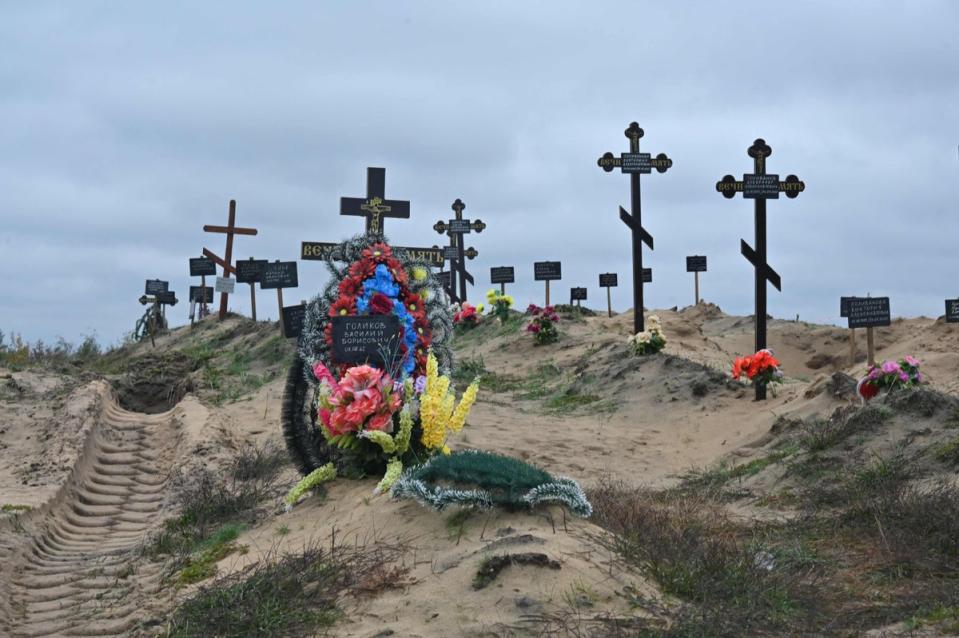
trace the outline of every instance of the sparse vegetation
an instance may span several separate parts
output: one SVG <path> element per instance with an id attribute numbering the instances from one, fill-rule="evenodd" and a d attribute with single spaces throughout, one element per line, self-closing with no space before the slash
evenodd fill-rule
<path id="1" fill-rule="evenodd" d="M 406 569 L 394 564 L 402 549 L 379 543 L 372 547 L 331 548 L 328 552 L 314 545 L 297 552 L 265 558 L 245 571 L 222 578 L 202 587 L 198 593 L 177 608 L 168 622 L 162 635 L 166 638 L 189 638 L 211 636 L 231 638 L 314 635 L 316 631 L 333 624 L 342 614 L 336 602 L 342 596 L 356 597 L 373 595 L 387 589 L 403 586 Z"/>

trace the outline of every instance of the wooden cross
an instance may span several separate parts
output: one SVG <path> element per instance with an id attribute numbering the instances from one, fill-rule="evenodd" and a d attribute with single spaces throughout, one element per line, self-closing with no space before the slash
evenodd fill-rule
<path id="1" fill-rule="evenodd" d="M 461 302 L 467 301 L 467 283 L 473 284 L 474 280 L 471 274 L 465 268 L 465 258 L 474 259 L 479 253 L 473 248 L 465 249 L 463 235 L 472 231 L 480 233 L 486 228 L 486 224 L 478 219 L 474 221 L 463 219 L 462 213 L 466 206 L 458 197 L 451 206 L 456 218 L 452 219 L 447 223 L 440 220 L 433 227 L 436 232 L 441 234 L 446 233 L 450 238 L 450 245 L 456 252 L 456 258 L 451 260 L 450 268 L 451 288 L 455 293 L 458 279 L 459 285 L 459 298 Z"/>
<path id="2" fill-rule="evenodd" d="M 617 157 L 608 151 L 596 162 L 605 172 L 610 172 L 617 167 L 630 175 L 631 197 L 631 215 L 620 205 L 619 210 L 621 219 L 632 231 L 633 284 L 634 292 L 634 333 L 645 331 L 644 320 L 643 269 L 642 250 L 643 242 L 653 251 L 653 237 L 642 227 L 641 213 L 640 174 L 650 174 L 654 167 L 659 173 L 665 173 L 672 165 L 672 160 L 662 153 L 653 158 L 649 153 L 640 153 L 640 139 L 644 136 L 644 132 L 635 121 L 623 132 L 630 141 L 630 151 Z"/>
<path id="3" fill-rule="evenodd" d="M 731 175 L 726 175 L 716 185 L 716 190 L 729 199 L 733 198 L 737 192 L 742 192 L 745 199 L 755 199 L 755 250 L 745 240 L 741 240 L 741 253 L 754 266 L 755 276 L 755 348 L 757 352 L 767 347 L 767 308 L 766 281 L 770 282 L 776 289 L 781 291 L 781 278 L 767 263 L 766 223 L 766 199 L 778 199 L 780 192 L 784 192 L 788 198 L 795 198 L 806 186 L 794 175 L 790 175 L 783 181 L 779 181 L 779 174 L 766 174 L 765 159 L 771 155 L 773 149 L 760 137 L 748 149 L 748 155 L 754 159 L 754 174 L 744 174 L 743 180 L 738 181 Z M 764 384 L 756 383 L 756 400 L 764 400 L 766 396 L 766 388 Z"/>
<path id="4" fill-rule="evenodd" d="M 367 167 L 367 181 L 366 198 L 341 197 L 340 215 L 361 216 L 366 218 L 366 234 L 383 235 L 384 218 L 388 217 L 397 218 L 410 218 L 410 201 L 390 200 L 385 199 L 385 168 Z"/>
<path id="5" fill-rule="evenodd" d="M 230 200 L 229 209 L 228 226 L 203 225 L 203 230 L 207 232 L 227 234 L 224 258 L 221 258 L 207 248 L 203 248 L 203 255 L 207 257 L 223 268 L 223 277 L 229 277 L 235 270 L 232 264 L 232 256 L 234 235 L 256 235 L 258 231 L 254 228 L 248 228 L 236 227 L 235 223 L 236 211 L 236 200 Z M 220 302 L 219 317 L 221 321 L 226 317 L 228 293 L 222 292 Z"/>

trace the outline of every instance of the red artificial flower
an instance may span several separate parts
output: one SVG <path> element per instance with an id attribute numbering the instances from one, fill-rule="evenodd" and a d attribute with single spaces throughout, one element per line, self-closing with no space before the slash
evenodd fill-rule
<path id="1" fill-rule="evenodd" d="M 423 313 L 425 304 L 421 297 L 416 293 L 405 291 L 403 294 L 403 301 L 408 311 L 412 314 Z"/>
<path id="2" fill-rule="evenodd" d="M 371 315 L 386 315 L 392 313 L 394 304 L 390 298 L 381 293 L 375 293 L 370 300 L 369 307 Z"/>
<path id="3" fill-rule="evenodd" d="M 356 313 L 355 300 L 349 297 L 341 296 L 330 306 L 329 317 L 355 315 Z"/>
<path id="4" fill-rule="evenodd" d="M 355 297 L 359 295 L 362 290 L 362 280 L 356 277 L 348 276 L 339 283 L 338 291 L 341 297 Z"/>
<path id="5" fill-rule="evenodd" d="M 353 263 L 349 269 L 349 273 L 350 277 L 363 281 L 373 276 L 375 273 L 376 262 L 364 259 Z"/>
<path id="6" fill-rule="evenodd" d="M 371 260 L 377 264 L 380 263 L 386 263 L 392 256 L 392 249 L 385 243 L 381 242 L 377 242 L 362 251 L 362 256 L 367 259 Z"/>

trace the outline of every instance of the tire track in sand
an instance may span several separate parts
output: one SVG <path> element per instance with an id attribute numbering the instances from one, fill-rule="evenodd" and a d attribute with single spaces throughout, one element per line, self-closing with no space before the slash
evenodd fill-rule
<path id="1" fill-rule="evenodd" d="M 13 637 L 66 636 L 114 636 L 129 635 L 161 589 L 161 565 L 136 560 L 137 549 L 159 518 L 168 476 L 179 437 L 179 427 L 172 411 L 155 415 L 126 412 L 112 400 L 104 397 L 101 420 L 94 426 L 72 476 L 56 498 L 40 514 L 35 533 L 11 559 L 16 561 L 9 584 L 9 615 Z"/>

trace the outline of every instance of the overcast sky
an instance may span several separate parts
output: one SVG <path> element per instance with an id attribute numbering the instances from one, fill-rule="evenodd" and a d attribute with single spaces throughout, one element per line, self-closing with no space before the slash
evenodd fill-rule
<path id="1" fill-rule="evenodd" d="M 469 265 L 478 285 L 469 293 L 475 302 L 489 287 L 490 266 L 515 265 L 519 305 L 543 299 L 542 284 L 532 282 L 533 261 L 562 260 L 564 274 L 553 299 L 567 300 L 571 286 L 588 286 L 590 306 L 606 303 L 596 275 L 619 272 L 614 308 L 631 307 L 630 240 L 617 206 L 629 206 L 629 178 L 596 167 L 600 154 L 628 150 L 623 130 L 634 119 L 646 130 L 641 149 L 673 158 L 672 170 L 642 177 L 643 224 L 656 239 L 646 305 L 661 307 L 692 304 L 693 283 L 683 260 L 688 253 L 709 255 L 702 295 L 730 313 L 753 312 L 752 268 L 739 253 L 739 238 L 753 242 L 752 202 L 724 199 L 713 187 L 720 177 L 752 170 L 746 148 L 759 136 L 773 147 L 767 171 L 798 175 L 807 185 L 800 197 L 769 202 L 769 263 L 782 275 L 783 293 L 769 292 L 772 315 L 836 322 L 840 294 L 890 295 L 894 315 L 942 315 L 944 297 L 959 297 L 959 4 L 950 0 L 885 2 L 727 2 L 232 2 L 212 3 L 0 2 L 0 329 L 34 340 L 96 333 L 104 343 L 117 342 L 143 312 L 137 301 L 147 278 L 167 279 L 182 301 L 188 294 L 188 260 L 206 246 L 222 254 L 223 236 L 202 233 L 203 224 L 225 224 L 229 199 L 237 199 L 238 224 L 259 228 L 259 236 L 237 238 L 234 256 L 296 260 L 301 240 L 335 241 L 361 230 L 361 218 L 339 216 L 339 197 L 364 195 L 366 166 L 386 166 L 386 196 L 411 201 L 412 218 L 385 222 L 394 244 L 429 246 L 446 240 L 431 229 L 457 196 L 467 202 L 466 216 L 488 223 L 484 233 L 466 238 L 480 253 Z M 285 291 L 287 304 L 311 297 L 323 286 L 324 268 L 319 262 L 299 262 L 300 289 Z M 257 292 L 259 316 L 277 317 L 275 293 Z M 247 314 L 250 289 L 241 284 L 230 308 Z M 169 310 L 175 324 L 187 320 L 187 302 Z"/>

